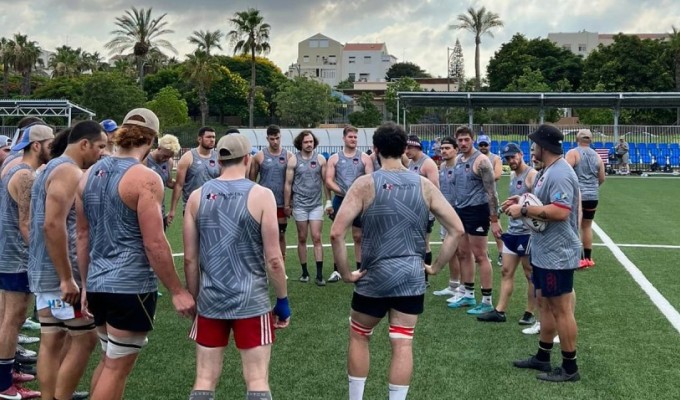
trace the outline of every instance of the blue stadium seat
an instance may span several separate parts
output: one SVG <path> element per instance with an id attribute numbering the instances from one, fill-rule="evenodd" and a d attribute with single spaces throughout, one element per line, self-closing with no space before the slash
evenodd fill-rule
<path id="1" fill-rule="evenodd" d="M 657 146 L 659 149 L 667 149 L 669 148 L 669 144 L 667 143 L 658 143 Z"/>
<path id="2" fill-rule="evenodd" d="M 645 152 L 646 153 L 640 153 L 640 162 L 644 164 L 650 164 L 651 162 L 651 156 L 649 153 Z"/>
<path id="3" fill-rule="evenodd" d="M 680 149 L 680 144 L 678 143 L 671 143 L 670 146 L 671 149 Z"/>
<path id="4" fill-rule="evenodd" d="M 506 146 L 509 142 L 510 141 L 504 140 L 500 142 L 500 147 L 502 148 Z"/>
<path id="5" fill-rule="evenodd" d="M 630 162 L 632 164 L 636 164 L 638 163 L 640 159 L 639 155 L 637 151 L 631 151 L 629 152 Z"/>
<path id="6" fill-rule="evenodd" d="M 597 149 L 602 148 L 604 148 L 604 143 L 602 142 L 597 142 L 593 143 L 593 148 Z"/>
<path id="7" fill-rule="evenodd" d="M 612 142 L 606 142 L 604 145 L 605 148 L 609 149 L 613 149 L 614 147 L 614 143 Z"/>
<path id="8" fill-rule="evenodd" d="M 499 141 L 493 140 L 492 140 L 490 144 L 490 146 L 492 149 L 495 148 L 500 148 L 500 144 Z"/>
<path id="9" fill-rule="evenodd" d="M 330 154 L 327 152 L 323 152 L 322 155 L 327 161 L 330 157 Z"/>

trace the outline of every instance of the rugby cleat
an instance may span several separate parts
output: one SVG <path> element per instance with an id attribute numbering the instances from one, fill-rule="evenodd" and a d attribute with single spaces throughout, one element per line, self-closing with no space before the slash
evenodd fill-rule
<path id="1" fill-rule="evenodd" d="M 561 366 L 556 368 L 551 371 L 539 374 L 536 377 L 537 379 L 550 382 L 575 382 L 580 380 L 580 375 L 578 371 L 572 374 L 567 374 L 565 370 Z"/>
<path id="2" fill-rule="evenodd" d="M 467 313 L 469 315 L 480 315 L 488 313 L 494 311 L 494 307 L 490 304 L 485 303 L 481 303 L 479 304 L 473 308 L 468 310 Z"/>
<path id="3" fill-rule="evenodd" d="M 462 297 L 457 300 L 453 302 L 451 302 L 446 306 L 449 308 L 456 309 L 466 307 L 474 307 L 476 304 L 476 299 L 471 297 Z"/>

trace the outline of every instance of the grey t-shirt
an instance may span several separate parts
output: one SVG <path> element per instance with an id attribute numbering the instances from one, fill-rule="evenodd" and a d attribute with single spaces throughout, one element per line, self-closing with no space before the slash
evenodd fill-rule
<path id="1" fill-rule="evenodd" d="M 598 200 L 599 196 L 599 183 L 598 179 L 599 175 L 599 169 L 600 157 L 594 150 L 588 147 L 579 146 L 577 150 L 580 156 L 580 161 L 574 166 L 574 170 L 577 176 L 581 193 L 582 200 L 587 201 Z"/>
<path id="2" fill-rule="evenodd" d="M 318 160 L 318 155 L 315 150 L 309 159 L 304 159 L 299 151 L 296 155 L 296 166 L 292 186 L 292 201 L 294 209 L 305 210 L 312 210 L 317 207 L 321 206 L 323 185 L 322 168 Z"/>

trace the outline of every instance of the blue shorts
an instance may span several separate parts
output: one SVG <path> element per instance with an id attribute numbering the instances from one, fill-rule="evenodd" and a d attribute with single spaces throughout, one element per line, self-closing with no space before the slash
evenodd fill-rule
<path id="1" fill-rule="evenodd" d="M 573 279 L 574 269 L 564 270 L 552 270 L 540 268 L 532 264 L 532 281 L 536 291 L 541 290 L 541 297 L 558 297 L 564 294 L 572 293 L 573 288 Z"/>
<path id="2" fill-rule="evenodd" d="M 344 199 L 344 196 L 340 196 L 336 194 L 336 195 L 333 196 L 332 202 L 333 212 L 333 216 L 337 215 L 337 214 L 342 203 Z M 362 227 L 361 222 L 361 213 L 360 215 L 356 217 L 353 221 L 352 226 L 357 228 L 361 228 Z"/>
<path id="3" fill-rule="evenodd" d="M 28 276 L 27 272 L 22 272 L 18 273 L 0 273 L 0 290 L 10 292 L 31 293 L 29 286 Z"/>
<path id="4" fill-rule="evenodd" d="M 528 255 L 528 245 L 530 234 L 516 235 L 505 233 L 501 234 L 501 238 L 504 244 L 502 251 L 502 253 L 507 254 L 512 254 L 521 257 Z"/>

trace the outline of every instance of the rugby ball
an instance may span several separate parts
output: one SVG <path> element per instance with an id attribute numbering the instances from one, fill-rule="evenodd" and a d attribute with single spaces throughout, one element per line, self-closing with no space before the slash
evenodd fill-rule
<path id="1" fill-rule="evenodd" d="M 547 222 L 541 220 L 528 217 L 521 217 L 522 220 L 526 227 L 536 232 L 540 232 L 544 231 L 547 226 Z M 542 206 L 543 204 L 534 194 L 530 193 L 526 193 L 521 195 L 518 201 L 518 204 L 524 206 Z"/>

